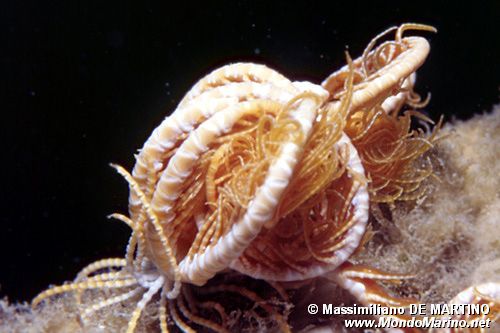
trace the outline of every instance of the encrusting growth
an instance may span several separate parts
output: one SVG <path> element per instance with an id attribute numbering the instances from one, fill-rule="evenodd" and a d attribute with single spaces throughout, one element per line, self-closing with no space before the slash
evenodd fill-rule
<path id="1" fill-rule="evenodd" d="M 281 331 L 290 331 L 285 312 L 268 304 L 256 292 L 236 284 L 205 285 L 218 274 L 230 268 L 244 275 L 267 281 L 276 291 L 276 295 L 286 301 L 288 293 L 278 282 L 300 281 L 321 276 L 331 279 L 350 292 L 363 304 L 375 303 L 405 306 L 411 301 L 390 296 L 375 282 L 407 279 L 408 275 L 387 273 L 349 263 L 349 256 L 362 249 L 367 236 L 370 203 L 418 199 L 426 191 L 422 182 L 433 173 L 431 166 L 423 156 L 433 145 L 440 122 L 432 133 L 410 128 L 412 118 L 433 122 L 413 109 L 400 114 L 402 107 L 418 108 L 426 104 L 413 91 L 415 72 L 429 53 L 429 43 L 422 37 L 403 37 L 404 31 L 411 29 L 435 31 L 432 27 L 415 24 L 406 24 L 388 30 L 374 39 L 360 58 L 352 61 L 347 54 L 347 65 L 327 78 L 321 86 L 306 82 L 293 82 L 275 71 L 262 65 L 243 63 L 228 65 L 214 71 L 201 80 L 188 92 L 175 111 L 156 128 L 136 157 L 136 164 L 131 174 L 120 166 L 112 165 L 130 185 L 129 217 L 118 213 L 110 216 L 126 223 L 133 230 L 124 259 L 105 259 L 85 267 L 73 283 L 49 289 L 33 299 L 33 306 L 53 295 L 73 291 L 79 304 L 84 291 L 90 289 L 116 289 L 116 295 L 84 308 L 80 315 L 83 323 L 96 311 L 113 304 L 139 298 L 128 324 L 127 333 L 133 332 L 147 304 L 159 294 L 158 316 L 161 332 L 168 332 L 168 318 L 183 331 L 193 331 L 192 326 L 220 332 L 229 330 L 227 310 L 213 299 L 197 300 L 192 291 L 193 285 L 200 286 L 195 292 L 201 295 L 233 293 L 259 305 L 268 316 L 274 319 Z M 374 49 L 377 39 L 391 31 L 396 31 L 395 40 L 383 43 Z M 214 314 L 208 318 L 202 315 L 208 307 Z"/>

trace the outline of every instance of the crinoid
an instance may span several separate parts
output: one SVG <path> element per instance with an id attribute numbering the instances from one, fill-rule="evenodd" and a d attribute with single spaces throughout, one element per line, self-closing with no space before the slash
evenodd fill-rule
<path id="1" fill-rule="evenodd" d="M 488 328 L 492 328 L 493 323 L 498 323 L 500 320 L 500 283 L 494 281 L 470 287 L 462 291 L 452 299 L 447 307 L 456 314 L 449 316 L 443 316 L 454 324 L 450 327 L 430 330 L 435 333 L 477 332 L 486 332 L 485 327 L 478 325 L 482 322 L 489 322 Z M 466 325 L 469 327 L 464 327 Z"/>
<path id="2" fill-rule="evenodd" d="M 369 187 L 371 202 L 393 202 L 397 200 L 416 200 L 424 194 L 425 187 L 420 186 L 421 182 L 433 173 L 429 160 L 419 158 L 433 146 L 437 131 L 441 127 L 442 119 L 429 136 L 420 128 L 411 130 L 411 118 L 416 117 L 425 122 L 433 125 L 433 120 L 414 110 L 408 110 L 400 114 L 402 106 L 407 105 L 413 108 L 421 108 L 429 102 L 430 94 L 424 101 L 412 90 L 416 77 L 415 70 L 420 67 L 429 51 L 429 45 L 425 39 L 417 37 L 402 38 L 404 31 L 410 29 L 416 29 L 436 32 L 434 28 L 418 24 L 404 24 L 398 28 L 393 26 L 377 36 L 369 43 L 362 56 L 354 61 L 355 72 L 353 99 L 345 131 L 357 149 L 370 182 Z M 330 92 L 331 99 L 344 94 L 345 81 L 349 71 L 347 66 L 330 75 L 321 85 Z M 396 40 L 386 41 L 373 50 L 377 40 L 392 31 L 396 31 Z"/>
<path id="3" fill-rule="evenodd" d="M 130 226 L 132 231 L 125 258 L 101 260 L 85 268 L 72 283 L 48 289 L 34 299 L 33 306 L 48 297 L 73 290 L 78 300 L 87 289 L 116 289 L 122 292 L 86 308 L 83 313 L 84 319 L 97 309 L 141 296 L 129 320 L 127 332 L 133 332 L 144 308 L 159 293 L 159 319 L 161 331 L 166 333 L 168 315 L 181 330 L 190 331 L 190 324 L 221 332 L 228 328 L 221 304 L 208 301 L 220 315 L 217 319 L 208 319 L 196 314 L 197 305 L 189 295 L 186 285 L 201 286 L 199 292 L 233 292 L 261 305 L 267 314 L 275 319 L 282 331 L 289 331 L 285 316 L 273 307 L 266 305 L 256 293 L 240 285 L 206 285 L 215 275 L 229 268 L 250 277 L 268 281 L 284 299 L 286 295 L 278 281 L 301 281 L 323 275 L 337 282 L 364 303 L 405 305 L 410 301 L 389 296 L 374 280 L 395 281 L 409 276 L 389 274 L 366 267 L 356 266 L 346 260 L 365 243 L 370 202 L 390 202 L 415 199 L 422 195 L 422 181 L 432 173 L 421 157 L 431 147 L 436 135 L 410 129 L 410 117 L 431 121 L 414 111 L 399 115 L 402 105 L 419 106 L 420 100 L 412 90 L 414 73 L 423 62 L 429 50 L 428 42 L 422 37 L 402 37 L 406 29 L 434 30 L 428 26 L 408 24 L 395 29 L 396 38 L 373 49 L 378 37 L 371 42 L 361 58 L 352 62 L 347 55 L 348 65 L 328 78 L 321 86 L 306 82 L 292 82 L 277 72 L 262 65 L 239 63 L 221 67 L 203 78 L 188 92 L 175 111 L 156 128 L 136 157 L 137 162 L 131 175 L 120 166 L 112 165 L 130 184 L 129 217 L 119 214 L 111 215 Z"/>

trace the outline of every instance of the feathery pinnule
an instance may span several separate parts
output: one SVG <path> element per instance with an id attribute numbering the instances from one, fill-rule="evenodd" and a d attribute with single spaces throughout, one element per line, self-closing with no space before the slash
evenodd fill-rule
<path id="1" fill-rule="evenodd" d="M 361 57 L 352 62 L 347 55 L 348 65 L 328 77 L 321 86 L 306 82 L 293 82 L 266 66 L 247 63 L 237 63 L 219 68 L 198 81 L 182 100 L 176 110 L 155 129 L 138 154 L 132 175 L 120 166 L 112 165 L 128 182 L 130 189 L 129 205 L 130 217 L 116 213 L 111 216 L 129 225 L 132 230 L 125 260 L 111 259 L 97 262 L 85 268 L 73 283 L 49 289 L 35 298 L 34 305 L 48 297 L 73 290 L 80 305 L 83 292 L 89 289 L 114 289 L 118 294 L 89 306 L 81 313 L 84 320 L 102 308 L 138 297 L 138 301 L 127 327 L 127 333 L 134 331 L 147 304 L 159 294 L 158 319 L 162 333 L 168 331 L 168 316 L 180 330 L 194 331 L 190 325 L 221 331 L 227 330 L 227 311 L 220 303 L 210 300 L 196 305 L 187 284 L 201 286 L 199 294 L 236 293 L 257 304 L 275 320 L 282 331 L 290 331 L 285 317 L 253 291 L 235 284 L 211 285 L 216 274 L 230 268 L 250 277 L 267 280 L 285 301 L 288 296 L 278 281 L 301 281 L 319 276 L 334 280 L 365 304 L 373 303 L 406 306 L 410 300 L 389 296 L 376 280 L 393 281 L 409 278 L 406 274 L 390 274 L 367 267 L 351 264 L 348 260 L 365 243 L 370 204 L 419 198 L 422 194 L 421 184 L 432 172 L 422 157 L 432 146 L 436 134 L 411 129 L 411 117 L 430 120 L 414 110 L 399 114 L 405 105 L 413 108 L 426 104 L 413 91 L 415 72 L 429 53 L 429 43 L 422 37 L 401 37 L 406 29 L 434 31 L 430 26 L 407 24 L 386 31 L 372 40 Z M 219 319 L 206 319 L 194 310 L 212 306 Z M 396 31 L 395 39 L 375 47 L 378 39 L 391 31 Z"/>
<path id="2" fill-rule="evenodd" d="M 414 131 L 411 127 L 412 117 L 428 123 L 434 123 L 428 117 L 411 109 L 425 106 L 429 100 L 429 96 L 424 101 L 413 91 L 415 72 L 424 61 L 429 51 L 429 43 L 423 37 L 401 37 L 406 30 L 415 30 L 436 31 L 433 27 L 417 24 L 404 24 L 398 28 L 394 27 L 386 30 L 371 41 L 360 58 L 354 61 L 355 75 L 352 105 L 346 118 L 345 132 L 350 138 L 357 150 L 369 180 L 370 202 L 392 204 L 398 200 L 416 200 L 426 195 L 426 187 L 421 185 L 433 172 L 430 162 L 421 157 L 430 150 L 437 139 L 436 135 L 441 123 L 437 125 L 432 133 L 426 133 L 419 129 Z M 348 68 L 344 67 L 330 76 L 321 84 L 331 93 L 333 105 L 339 104 L 335 97 L 345 94 L 345 82 Z M 396 31 L 395 39 L 384 42 L 373 50 L 378 40 L 392 31 Z M 410 109 L 402 114 L 399 113 L 404 105 L 408 105 Z"/>
<path id="3" fill-rule="evenodd" d="M 402 33 L 409 29 L 431 31 L 436 32 L 435 28 L 426 25 L 406 24 L 398 28 L 394 27 L 388 29 L 373 39 L 366 49 L 362 57 L 357 58 L 353 63 L 355 69 L 354 88 L 350 111 L 351 113 L 363 108 L 367 109 L 383 101 L 390 96 L 398 92 L 404 80 L 417 70 L 424 62 L 430 50 L 429 42 L 423 37 L 410 37 L 402 38 Z M 332 100 L 344 93 L 345 83 L 349 70 L 348 66 L 345 66 L 333 73 L 322 82 L 322 86 L 329 91 Z M 375 50 L 371 51 L 378 39 L 393 30 L 397 30 L 395 40 L 384 43 Z"/>

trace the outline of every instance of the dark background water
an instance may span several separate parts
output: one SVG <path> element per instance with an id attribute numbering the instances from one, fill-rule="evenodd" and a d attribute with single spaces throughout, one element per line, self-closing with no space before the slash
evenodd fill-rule
<path id="1" fill-rule="evenodd" d="M 440 114 L 463 119 L 492 108 L 498 101 L 500 77 L 500 1 L 478 1 L 456 6 L 452 1 L 428 3 L 399 1 L 389 4 L 376 1 L 346 4 L 331 0 L 321 2 L 261 1 L 196 2 L 143 1 L 130 5 L 120 1 L 47 1 L 3 1 L 0 12 L 0 137 L 2 145 L 0 199 L 0 297 L 7 295 L 13 300 L 28 300 L 49 284 L 57 284 L 74 277 L 78 270 L 91 261 L 110 256 L 122 256 L 129 234 L 126 225 L 105 219 L 110 212 L 126 212 L 128 191 L 125 182 L 108 167 L 108 162 L 120 163 L 130 170 L 134 162 L 133 154 L 197 79 L 218 66 L 235 61 L 251 61 L 267 64 L 291 78 L 319 82 L 344 63 L 344 51 L 347 45 L 352 56 L 357 57 L 372 37 L 391 25 L 414 21 L 434 25 L 440 30 L 438 34 L 423 33 L 431 41 L 431 54 L 419 73 L 417 91 L 432 92 L 432 101 L 425 110 L 436 120 Z"/>

